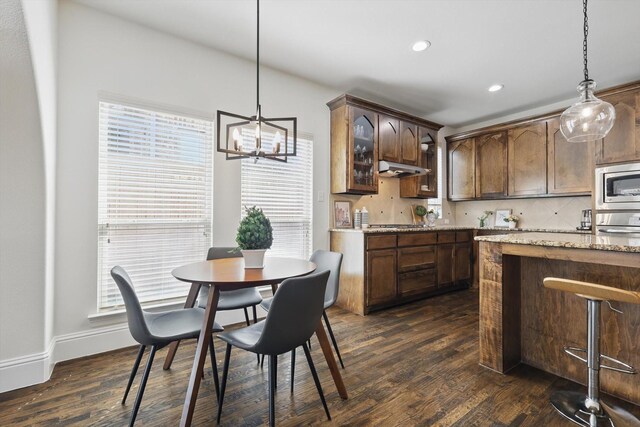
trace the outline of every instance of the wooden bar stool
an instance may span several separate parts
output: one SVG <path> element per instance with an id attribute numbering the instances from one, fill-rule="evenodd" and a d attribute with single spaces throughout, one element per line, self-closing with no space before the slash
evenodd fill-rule
<path id="1" fill-rule="evenodd" d="M 551 403 L 560 414 L 577 424 L 590 427 L 606 426 L 610 427 L 627 426 L 640 426 L 640 420 L 628 412 L 621 408 L 606 404 L 600 401 L 599 394 L 599 372 L 601 368 L 629 374 L 637 374 L 636 370 L 629 365 L 611 357 L 600 354 L 600 310 L 602 301 L 613 301 L 640 304 L 640 292 L 634 292 L 612 287 L 578 281 L 549 277 L 544 279 L 544 286 L 548 288 L 573 293 L 587 300 L 588 343 L 586 349 L 565 346 L 564 351 L 570 355 L 586 363 L 588 368 L 587 396 L 578 392 L 562 391 L 555 392 L 551 398 Z M 614 366 L 601 363 L 601 361 L 611 362 Z M 586 354 L 586 358 L 579 354 Z"/>

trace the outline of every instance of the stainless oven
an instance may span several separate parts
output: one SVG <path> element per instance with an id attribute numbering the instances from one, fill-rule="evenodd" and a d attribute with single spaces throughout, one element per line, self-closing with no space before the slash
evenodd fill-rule
<path id="1" fill-rule="evenodd" d="M 595 204 L 596 210 L 640 210 L 640 163 L 633 163 L 629 164 L 617 165 L 596 168 L 596 176 L 595 187 L 596 199 Z"/>
<path id="2" fill-rule="evenodd" d="M 596 214 L 596 234 L 614 236 L 614 235 L 632 238 L 640 238 L 640 212 L 627 211 L 629 212 L 621 212 L 599 213 Z"/>

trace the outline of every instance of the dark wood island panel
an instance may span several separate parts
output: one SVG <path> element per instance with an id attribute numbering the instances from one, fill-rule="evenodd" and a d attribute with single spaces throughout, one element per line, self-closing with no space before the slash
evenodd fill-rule
<path id="1" fill-rule="evenodd" d="M 570 294 L 544 288 L 542 282 L 545 277 L 558 277 L 592 282 L 634 291 L 640 291 L 640 254 L 617 251 L 538 246 L 480 241 L 480 364 L 504 374 L 522 362 L 582 384 L 586 384 L 586 366 L 563 352 L 563 345 L 586 347 L 586 303 L 584 299 Z M 623 314 L 614 313 L 603 304 L 601 324 L 602 328 L 601 349 L 602 353 L 622 360 L 636 367 L 640 367 L 640 305 L 613 303 Z M 640 376 L 604 370 L 600 374 L 602 391 L 640 405 Z"/>

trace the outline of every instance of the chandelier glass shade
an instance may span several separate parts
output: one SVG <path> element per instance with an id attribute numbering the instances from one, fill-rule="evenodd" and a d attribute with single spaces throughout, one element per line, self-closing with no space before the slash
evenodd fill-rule
<path id="1" fill-rule="evenodd" d="M 600 139 L 606 136 L 612 128 L 615 120 L 615 108 L 610 104 L 597 98 L 593 93 L 596 85 L 593 80 L 582 81 L 578 87 L 580 94 L 580 100 L 564 111 L 561 117 L 561 132 L 569 142 L 586 142 Z"/>
<path id="2" fill-rule="evenodd" d="M 597 140 L 605 137 L 613 127 L 616 115 L 614 107 L 610 104 L 595 97 L 594 92 L 596 85 L 595 81 L 589 79 L 587 63 L 588 20 L 587 9 L 587 0 L 583 0 L 583 48 L 584 80 L 579 84 L 577 89 L 580 94 L 580 100 L 564 111 L 561 116 L 560 125 L 561 132 L 568 141 L 573 142 L 585 142 Z"/>

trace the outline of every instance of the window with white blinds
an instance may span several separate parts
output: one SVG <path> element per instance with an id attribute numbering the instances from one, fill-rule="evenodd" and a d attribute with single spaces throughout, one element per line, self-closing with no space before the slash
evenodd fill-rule
<path id="1" fill-rule="evenodd" d="M 212 208 L 212 122 L 200 119 L 100 101 L 99 108 L 99 202 L 98 225 L 98 309 L 109 309 L 123 304 L 119 290 L 110 275 L 112 266 L 121 265 L 129 273 L 141 303 L 159 301 L 186 295 L 189 287 L 172 277 L 171 270 L 179 265 L 202 260 L 211 244 Z"/>
<path id="2" fill-rule="evenodd" d="M 242 159 L 241 174 L 241 202 L 242 216 L 245 217 L 245 207 L 257 206 L 262 209 L 271 222 L 273 229 L 273 245 L 266 255 L 308 259 L 311 253 L 312 243 L 312 196 L 313 174 L 313 144 L 311 136 L 297 134 L 297 156 L 288 158 L 287 163 L 263 159 L 256 162 L 251 159 Z"/>

